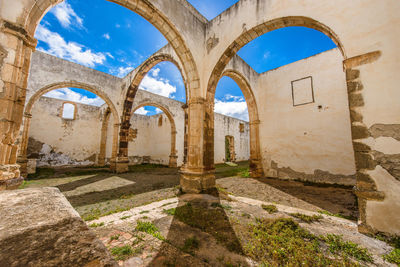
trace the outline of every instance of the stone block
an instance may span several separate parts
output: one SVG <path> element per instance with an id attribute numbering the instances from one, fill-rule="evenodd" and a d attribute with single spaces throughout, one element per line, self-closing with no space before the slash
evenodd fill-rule
<path id="1" fill-rule="evenodd" d="M 116 262 L 112 259 L 106 248 L 85 223 L 58 189 L 47 187 L 0 192 L 0 266 L 117 266 Z"/>

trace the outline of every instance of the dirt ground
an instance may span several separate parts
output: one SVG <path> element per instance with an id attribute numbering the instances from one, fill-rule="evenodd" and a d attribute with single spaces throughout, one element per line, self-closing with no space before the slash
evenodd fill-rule
<path id="1" fill-rule="evenodd" d="M 382 256 L 392 249 L 385 243 L 358 233 L 355 221 L 336 218 L 347 216 L 354 220 L 357 215 L 357 204 L 351 188 L 331 185 L 321 185 L 267 178 L 254 179 L 242 176 L 248 176 L 248 162 L 242 162 L 234 167 L 223 164 L 216 166 L 217 189 L 209 194 L 200 195 L 180 194 L 178 169 L 155 165 L 146 165 L 132 166 L 129 173 L 115 174 L 103 168 L 84 168 L 40 169 L 23 184 L 20 188 L 52 186 L 59 188 L 73 206 L 106 246 L 121 266 L 259 266 L 267 261 L 267 266 L 297 265 L 310 266 L 327 266 L 320 262 L 332 262 L 331 266 L 357 266 L 355 259 L 339 253 L 333 254 L 328 251 L 327 234 L 333 234 L 365 247 L 373 257 L 373 263 L 360 262 L 362 266 L 391 266 L 382 260 Z M 281 248 L 272 247 L 276 242 L 261 244 L 256 242 L 265 242 L 255 235 L 255 228 L 260 222 L 267 223 L 276 222 L 286 224 L 285 228 L 273 234 L 264 232 L 261 236 L 271 236 L 277 240 L 287 242 L 281 246 L 293 251 L 286 251 L 288 256 L 266 255 L 265 251 L 269 253 Z M 304 228 L 318 247 L 313 246 L 306 248 L 309 241 L 280 235 L 292 230 L 293 234 L 305 233 Z M 307 223 L 295 216 L 303 216 L 307 219 L 316 216 L 318 220 Z M 254 249 L 266 245 L 264 252 Z M 276 210 L 271 213 L 264 205 Z"/>
<path id="2" fill-rule="evenodd" d="M 56 186 L 64 193 L 72 205 L 80 214 L 84 218 L 96 217 L 130 208 L 173 197 L 177 194 L 179 183 L 179 173 L 177 168 L 168 168 L 163 166 L 150 164 L 144 165 L 132 166 L 129 173 L 120 174 L 116 175 L 103 168 L 74 168 L 42 169 L 21 187 L 33 187 Z M 334 214 L 341 214 L 355 220 L 358 214 L 356 199 L 351 187 L 347 187 L 311 184 L 300 182 L 266 178 L 243 178 L 239 175 L 248 169 L 248 162 L 241 162 L 234 167 L 223 164 L 216 165 L 217 185 L 234 195 L 252 198 L 314 211 L 325 210 Z"/>

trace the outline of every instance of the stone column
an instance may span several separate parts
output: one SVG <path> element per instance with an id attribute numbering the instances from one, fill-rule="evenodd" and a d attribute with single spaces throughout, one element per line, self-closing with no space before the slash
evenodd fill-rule
<path id="1" fill-rule="evenodd" d="M 107 135 L 109 119 L 110 115 L 110 110 L 108 107 L 103 117 L 101 132 L 100 146 L 100 150 L 98 160 L 98 165 L 100 166 L 104 166 L 106 162 L 105 163 L 106 153 Z"/>
<path id="2" fill-rule="evenodd" d="M 264 174 L 261 159 L 260 147 L 259 130 L 260 120 L 255 120 L 257 121 L 252 121 L 249 123 L 250 131 L 250 160 L 249 165 L 251 177 L 256 178 L 263 177 Z"/>
<path id="3" fill-rule="evenodd" d="M 205 139 L 209 136 L 204 133 L 208 130 L 205 127 L 205 116 L 209 117 L 206 113 L 206 107 L 204 98 L 196 98 L 190 100 L 188 104 L 188 148 L 187 161 L 181 170 L 181 175 L 180 184 L 184 192 L 189 193 L 199 193 L 215 187 L 215 179 L 213 165 L 209 166 L 205 165 L 207 155 L 204 154 L 204 150 L 206 141 Z"/>
<path id="4" fill-rule="evenodd" d="M 20 166 L 20 170 L 21 176 L 26 178 L 28 174 L 27 167 L 28 163 L 27 154 L 27 150 L 29 139 L 29 132 L 32 115 L 28 113 L 24 113 L 24 118 L 23 129 L 20 147 L 19 150 L 19 156 L 18 154 L 17 162 Z"/>
<path id="5" fill-rule="evenodd" d="M 19 165 L 16 164 L 17 156 L 17 146 L 16 141 L 22 120 L 25 101 L 28 74 L 30 65 L 31 54 L 36 46 L 36 40 L 31 36 L 27 32 L 24 28 L 19 25 L 5 21 L 1 21 L 0 30 L 0 73 L 1 77 L 0 82 L 0 190 L 17 188 L 21 184 L 23 180 L 20 176 Z"/>
<path id="6" fill-rule="evenodd" d="M 117 123 L 119 124 L 114 124 L 113 139 L 113 144 L 111 160 L 111 167 L 110 165 L 111 170 L 112 170 L 117 173 L 121 173 L 128 172 L 129 170 L 128 166 L 129 162 L 128 155 L 128 141 L 126 141 L 126 147 L 124 147 L 121 151 L 121 147 L 118 148 L 118 133 L 120 133 L 120 139 L 121 137 L 121 133 L 120 128 L 121 124 Z M 122 145 L 120 144 L 125 144 L 125 142 L 119 142 L 120 146 Z M 120 152 L 118 153 L 117 154 L 118 149 Z M 121 152 L 122 150 L 123 152 L 122 154 Z"/>
<path id="7" fill-rule="evenodd" d="M 187 160 L 188 146 L 188 138 L 187 134 L 188 130 L 188 106 L 189 105 L 185 104 L 181 106 L 184 111 L 184 151 L 183 164 L 186 164 Z"/>
<path id="8" fill-rule="evenodd" d="M 169 158 L 169 167 L 174 168 L 178 167 L 177 166 L 177 156 L 178 158 L 176 151 L 176 136 L 177 132 L 175 128 L 175 126 L 171 131 L 171 152 Z"/>

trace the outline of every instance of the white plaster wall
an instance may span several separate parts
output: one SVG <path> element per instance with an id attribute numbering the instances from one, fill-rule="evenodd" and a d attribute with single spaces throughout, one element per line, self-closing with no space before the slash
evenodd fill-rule
<path id="1" fill-rule="evenodd" d="M 61 118 L 61 111 L 64 101 L 45 97 L 41 97 L 34 105 L 32 112 L 32 116 L 29 133 L 29 137 L 33 138 L 52 147 L 56 152 L 64 154 L 77 161 L 83 161 L 94 154 L 98 154 L 100 147 L 101 121 L 100 116 L 100 108 L 98 107 L 80 104 L 76 103 L 77 111 L 75 120 L 66 120 Z"/>
<path id="2" fill-rule="evenodd" d="M 165 114 L 161 114 L 150 116 L 134 114 L 131 120 L 131 128 L 138 129 L 137 137 L 133 141 L 129 142 L 128 157 L 137 157 L 150 156 L 150 162 L 159 164 L 168 165 L 169 161 L 169 157 L 171 150 L 171 126 L 169 121 Z M 160 115 L 162 118 L 162 125 L 158 126 Z"/>
<path id="3" fill-rule="evenodd" d="M 247 122 L 230 117 L 215 113 L 214 116 L 215 129 L 214 136 L 214 163 L 221 163 L 225 162 L 225 136 L 229 135 L 234 137 L 235 152 L 236 156 L 236 161 L 242 161 L 249 160 L 250 155 L 249 140 L 249 126 L 248 122 Z M 240 131 L 240 123 L 244 123 L 244 131 L 242 134 Z"/>
<path id="4" fill-rule="evenodd" d="M 354 156 L 351 139 L 350 117 L 349 113 L 346 82 L 342 66 L 342 57 L 338 49 L 334 49 L 315 56 L 269 71 L 260 75 L 255 90 L 260 119 L 260 138 L 261 150 L 264 168 L 267 174 L 271 160 L 278 164 L 278 168 L 288 167 L 297 172 L 312 174 L 318 169 L 332 174 L 347 175 L 355 174 Z M 312 75 L 315 100 L 314 103 L 293 107 L 291 81 L 303 78 Z M 268 173 L 272 176 L 280 176 L 279 173 Z"/>

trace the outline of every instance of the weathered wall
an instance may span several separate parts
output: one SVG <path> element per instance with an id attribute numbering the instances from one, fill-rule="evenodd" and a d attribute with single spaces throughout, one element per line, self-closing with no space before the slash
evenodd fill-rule
<path id="1" fill-rule="evenodd" d="M 349 111 L 345 75 L 343 71 L 340 50 L 334 49 L 261 74 L 257 82 L 255 90 L 259 107 L 260 125 L 260 142 L 264 171 L 270 176 L 282 178 L 301 179 L 328 183 L 355 184 L 355 167 L 354 156 L 351 139 L 350 116 Z M 291 82 L 308 76 L 312 76 L 314 99 L 314 103 L 294 106 Z"/>
<path id="2" fill-rule="evenodd" d="M 32 116 L 29 133 L 28 158 L 39 158 L 38 166 L 44 166 L 48 165 L 55 166 L 91 164 L 97 163 L 100 147 L 101 131 L 104 107 L 98 107 L 76 103 L 77 107 L 77 112 L 75 120 L 66 120 L 60 117 L 62 106 L 65 101 L 46 97 L 42 97 L 33 105 Z M 165 113 L 152 116 L 133 114 L 131 121 L 131 130 L 137 130 L 137 134 L 129 141 L 129 156 L 130 164 L 152 163 L 168 165 L 171 152 L 171 124 Z M 249 160 L 249 142 L 248 123 L 240 120 L 215 113 L 218 127 L 216 134 L 216 142 L 215 153 L 219 156 L 214 159 L 217 164 L 225 161 L 225 135 L 231 135 L 235 137 L 236 161 Z M 173 117 L 176 127 L 176 139 L 177 163 L 179 167 L 183 164 L 184 142 L 184 112 L 182 108 L 184 103 L 144 91 L 139 89 L 134 107 L 144 103 L 154 103 L 167 107 Z M 112 151 L 112 139 L 114 122 L 111 115 L 107 128 L 106 157 L 109 163 Z M 244 132 L 240 134 L 239 127 L 240 122 L 244 124 Z M 159 124 L 159 117 L 162 117 L 162 125 Z"/>
<path id="3" fill-rule="evenodd" d="M 249 146 L 249 126 L 248 122 L 243 121 L 216 113 L 214 115 L 215 124 L 216 126 L 214 136 L 214 159 L 215 163 L 222 163 L 226 161 L 225 152 L 225 136 L 229 135 L 234 137 L 235 151 L 235 161 L 244 161 L 249 160 L 249 156 L 250 151 Z M 240 124 L 244 124 L 244 130 L 242 133 L 240 130 Z"/>
<path id="4" fill-rule="evenodd" d="M 129 144 L 129 153 L 128 153 L 130 164 L 152 163 L 159 164 L 168 165 L 171 148 L 171 127 L 168 119 L 165 114 L 161 114 L 150 116 L 135 114 L 131 118 L 132 129 L 137 130 L 136 138 L 133 138 Z M 158 123 L 161 116 L 162 122 L 161 127 Z"/>
<path id="5" fill-rule="evenodd" d="M 35 104 L 32 111 L 32 119 L 30 129 L 30 140 L 28 144 L 28 157 L 36 156 L 34 154 L 40 154 L 38 166 L 48 165 L 57 166 L 55 165 L 94 164 L 96 161 L 100 147 L 101 121 L 102 118 L 99 107 L 76 103 L 76 117 L 74 120 L 64 119 L 61 116 L 61 112 L 64 101 L 45 97 L 41 97 Z"/>

